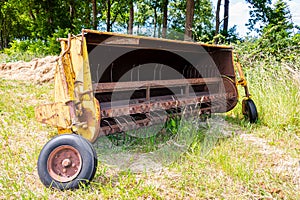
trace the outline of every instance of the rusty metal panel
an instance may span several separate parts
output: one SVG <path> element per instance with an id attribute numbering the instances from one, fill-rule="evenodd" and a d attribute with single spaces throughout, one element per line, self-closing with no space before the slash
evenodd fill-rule
<path id="1" fill-rule="evenodd" d="M 47 124 L 52 126 L 66 129 L 70 128 L 71 124 L 72 124 L 69 112 L 69 108 L 66 104 L 61 102 L 57 102 L 57 103 L 48 104 L 37 106 L 35 109 L 35 116 L 37 120 L 38 121 L 42 123 Z"/>
<path id="2" fill-rule="evenodd" d="M 169 80 L 164 80 L 144 81 L 123 82 L 118 82 L 100 83 L 94 84 L 93 89 L 94 87 L 94 92 L 100 92 L 98 93 L 104 92 L 123 91 L 130 90 L 143 89 L 147 89 L 148 87 L 153 88 L 176 87 L 175 86 L 196 85 L 203 85 L 207 84 L 218 83 L 222 81 L 222 79 L 218 77 L 213 77 L 215 78 L 200 78 Z"/>
<path id="3" fill-rule="evenodd" d="M 80 66 L 77 73 L 76 82 L 80 83 L 78 87 L 77 87 L 75 92 L 77 108 L 76 106 L 76 120 L 75 122 L 76 132 L 81 135 L 85 138 L 92 142 L 95 141 L 98 136 L 100 119 L 100 106 L 98 102 L 94 97 L 92 87 L 91 75 L 88 56 L 87 48 L 85 38 L 83 37 L 81 43 L 73 42 L 78 46 L 73 50 L 77 52 L 72 56 L 82 57 L 77 59 L 77 63 L 72 64 Z M 81 48 L 81 54 L 78 54 L 78 48 Z M 76 38 L 73 40 L 77 40 Z"/>

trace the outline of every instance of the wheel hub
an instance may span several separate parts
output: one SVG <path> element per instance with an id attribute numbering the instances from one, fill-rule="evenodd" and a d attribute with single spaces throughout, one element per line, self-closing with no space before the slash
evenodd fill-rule
<path id="1" fill-rule="evenodd" d="M 80 171 L 82 167 L 82 161 L 81 156 L 77 149 L 69 145 L 63 145 L 56 148 L 50 153 L 47 164 L 47 168 L 50 175 L 54 180 L 61 182 L 68 182 L 74 180 L 80 172 Z"/>
<path id="2" fill-rule="evenodd" d="M 72 162 L 70 159 L 64 159 L 62 162 L 62 166 L 66 168 L 71 166 Z"/>

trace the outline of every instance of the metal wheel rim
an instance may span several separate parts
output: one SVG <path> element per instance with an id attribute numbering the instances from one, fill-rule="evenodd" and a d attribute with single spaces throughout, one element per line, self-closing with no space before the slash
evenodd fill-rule
<path id="1" fill-rule="evenodd" d="M 50 154 L 48 158 L 47 165 L 47 169 L 49 173 L 50 176 L 55 180 L 61 182 L 68 182 L 73 180 L 77 177 L 81 170 L 82 166 L 82 159 L 80 154 L 78 150 L 73 147 L 69 145 L 63 145 L 54 149 Z"/>
<path id="2" fill-rule="evenodd" d="M 225 99 L 227 100 L 225 101 L 228 101 L 226 105 L 226 111 L 229 111 L 233 109 L 236 105 L 238 101 L 238 93 L 236 85 L 234 81 L 230 78 L 226 76 L 222 77 L 223 82 L 225 91 L 227 93 L 234 94 L 233 96 L 234 98 L 230 100 Z"/>

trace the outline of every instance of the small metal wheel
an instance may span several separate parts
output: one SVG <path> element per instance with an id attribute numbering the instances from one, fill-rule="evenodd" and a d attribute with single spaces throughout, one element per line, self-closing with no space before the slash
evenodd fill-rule
<path id="1" fill-rule="evenodd" d="M 242 101 L 242 105 L 243 113 L 245 116 L 246 117 L 249 119 L 250 123 L 255 123 L 258 119 L 258 114 L 256 106 L 252 99 L 246 99 Z"/>
<path id="2" fill-rule="evenodd" d="M 57 188 L 61 190 L 71 189 L 75 189 L 82 185 L 87 185 L 93 178 L 95 174 L 97 165 L 97 156 L 95 151 L 92 146 L 87 140 L 80 136 L 75 134 L 66 134 L 57 136 L 50 140 L 43 148 L 40 153 L 37 164 L 38 172 L 41 181 L 46 187 L 50 187 Z"/>

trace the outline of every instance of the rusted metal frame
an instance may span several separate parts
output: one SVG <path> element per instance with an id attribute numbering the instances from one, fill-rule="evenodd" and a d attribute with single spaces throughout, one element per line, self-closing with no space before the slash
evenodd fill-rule
<path id="1" fill-rule="evenodd" d="M 133 123 L 124 122 L 123 128 L 121 128 L 120 124 L 115 124 L 108 126 L 104 126 L 100 127 L 99 137 L 100 136 L 102 136 L 130 130 L 137 130 L 140 128 L 146 127 L 150 125 L 161 124 L 163 124 L 168 120 L 169 116 L 167 115 L 162 116 L 160 115 L 156 112 L 151 112 L 152 114 L 149 118 L 149 113 L 145 113 L 148 114 L 147 117 L 151 120 L 142 119 L 144 120 L 137 120 Z M 192 108 L 190 112 L 183 112 L 175 113 L 172 115 L 180 116 L 189 117 L 201 114 L 202 113 L 210 113 L 211 109 L 212 108 L 202 108 L 200 109 L 193 109 Z M 217 105 L 213 108 L 218 109 L 217 107 L 221 107 Z M 152 115 L 155 114 L 156 116 Z"/>
<path id="2" fill-rule="evenodd" d="M 173 85 L 174 87 L 178 86 L 195 85 L 199 85 L 210 84 L 220 82 L 222 81 L 222 79 L 218 77 L 216 78 L 203 78 L 181 79 L 164 80 L 144 81 L 123 82 L 117 82 L 101 83 L 93 84 L 94 92 L 99 93 L 107 92 L 122 91 L 137 89 L 147 89 L 147 87 L 156 88 L 172 87 Z"/>
<path id="3" fill-rule="evenodd" d="M 66 53 L 70 51 L 71 45 L 71 34 L 68 34 L 68 38 L 67 43 L 68 46 L 67 47 L 62 53 L 60 56 L 61 57 L 63 57 Z"/>
<path id="4" fill-rule="evenodd" d="M 188 84 L 186 84 L 185 89 L 185 96 L 189 96 L 190 91 L 189 90 L 190 85 Z"/>
<path id="5" fill-rule="evenodd" d="M 96 43 L 90 42 L 89 41 L 88 45 L 100 46 L 107 47 L 114 47 L 130 49 L 135 50 L 139 49 L 148 50 L 164 50 L 179 53 L 186 53 L 201 54 L 205 54 L 208 53 L 203 51 L 203 52 L 187 50 L 175 49 L 165 48 L 149 46 L 136 45 L 124 44 L 112 44 L 102 43 L 94 42 Z"/>
<path id="6" fill-rule="evenodd" d="M 242 85 L 240 86 L 244 87 L 246 97 L 249 98 L 251 96 L 248 89 L 247 82 L 247 81 L 244 74 L 240 63 L 239 60 L 238 54 L 235 54 L 237 62 L 236 63 L 235 62 L 236 66 L 239 76 L 240 80 L 237 81 L 237 85 Z"/>
<path id="7" fill-rule="evenodd" d="M 74 71 L 73 70 L 72 62 L 69 54 L 67 54 L 71 47 L 71 35 L 69 34 L 68 46 L 68 50 L 66 50 L 62 59 L 64 59 L 64 62 L 68 62 L 69 63 L 64 66 L 64 72 L 67 72 L 64 74 L 68 90 L 68 95 L 70 99 L 70 101 L 66 102 L 66 105 L 68 105 L 70 109 L 70 112 L 72 123 L 73 126 L 77 121 L 77 118 L 75 108 L 74 95 L 74 84 L 73 80 L 72 80 L 75 75 Z"/>
<path id="8" fill-rule="evenodd" d="M 59 57 L 58 60 L 59 58 L 61 62 L 62 63 L 58 62 L 59 74 L 62 81 L 62 85 L 65 93 L 70 99 L 72 95 L 70 94 L 68 82 L 67 77 L 65 71 L 65 60 L 70 58 L 65 58 L 65 54 L 69 52 L 71 47 L 71 35 L 69 34 L 68 36 L 67 47 Z M 71 98 L 70 100 L 64 103 L 69 107 L 69 108 L 71 120 L 72 120 L 72 123 L 69 128 L 68 126 L 67 129 L 70 129 L 73 124 L 76 120 L 75 105 Z M 70 59 L 69 62 L 71 62 Z"/>
<path id="9" fill-rule="evenodd" d="M 140 128 L 162 123 L 165 123 L 167 119 L 167 116 L 164 116 L 164 118 L 152 116 L 151 119 L 151 120 L 148 118 L 140 120 L 133 120 L 130 122 L 124 122 L 124 126 L 123 124 L 124 129 L 121 129 L 119 124 L 116 124 L 118 123 L 108 126 L 102 126 L 100 129 L 100 135 L 106 135 L 115 133 L 120 132 L 131 130 L 137 130 Z"/>
<path id="10" fill-rule="evenodd" d="M 201 43 L 190 42 L 188 41 L 173 40 L 161 38 L 151 38 L 143 36 L 139 36 L 124 34 L 108 32 L 102 32 L 95 30 L 86 29 L 82 29 L 82 35 L 84 35 L 84 33 L 89 33 L 101 35 L 105 35 L 112 36 L 128 38 L 143 39 L 150 41 L 168 42 L 178 44 L 184 44 L 197 45 L 210 48 L 227 49 L 232 50 L 233 48 L 233 47 L 222 45 L 217 45 Z"/>
<path id="11" fill-rule="evenodd" d="M 146 113 L 161 110 L 168 110 L 172 108 L 185 107 L 185 106 L 198 104 L 205 103 L 213 101 L 213 103 L 216 99 L 225 97 L 226 99 L 235 98 L 235 94 L 227 93 L 225 94 L 219 94 L 207 96 L 201 96 L 193 97 L 181 98 L 169 100 L 162 100 L 158 98 L 157 99 L 150 102 L 141 103 L 137 104 L 132 104 L 121 106 L 117 106 L 111 107 L 104 105 L 106 104 L 110 104 L 110 102 L 106 103 L 102 103 L 102 108 L 100 112 L 101 114 L 101 118 L 117 117 L 120 116 L 141 113 Z"/>
<path id="12" fill-rule="evenodd" d="M 150 86 L 147 86 L 146 89 L 146 101 L 149 101 L 150 99 Z"/>

